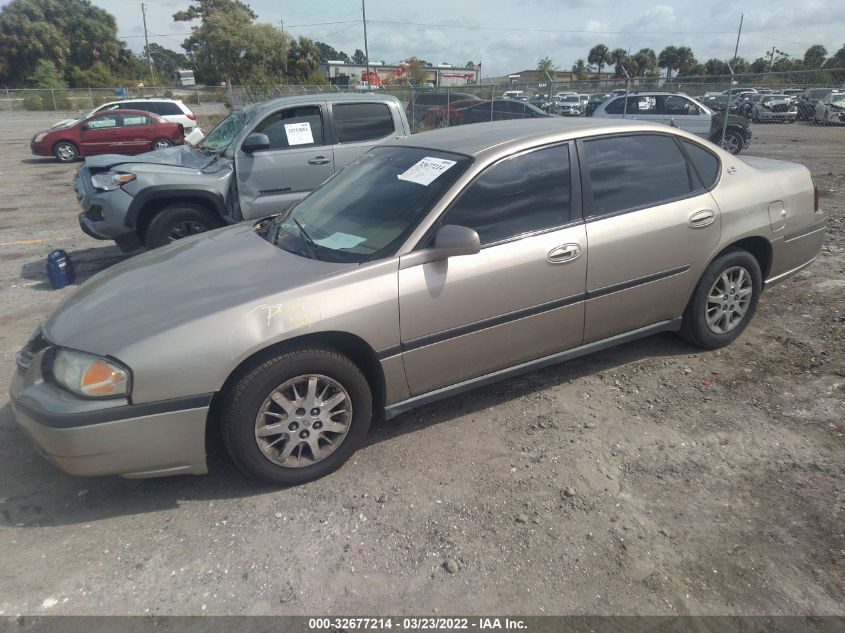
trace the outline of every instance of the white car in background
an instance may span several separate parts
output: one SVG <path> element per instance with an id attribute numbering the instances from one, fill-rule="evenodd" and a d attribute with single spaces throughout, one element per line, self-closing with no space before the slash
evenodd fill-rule
<path id="1" fill-rule="evenodd" d="M 182 101 L 166 98 L 130 98 L 103 104 L 77 118 L 62 120 L 53 125 L 52 128 L 64 126 L 81 119 L 90 117 L 101 112 L 126 109 L 146 111 L 156 114 L 168 121 L 181 124 L 185 131 L 186 137 L 197 125 L 197 117 Z"/>
<path id="2" fill-rule="evenodd" d="M 825 125 L 845 123 L 845 91 L 837 91 L 829 94 L 823 99 L 817 102 L 813 116 L 813 121 Z"/>

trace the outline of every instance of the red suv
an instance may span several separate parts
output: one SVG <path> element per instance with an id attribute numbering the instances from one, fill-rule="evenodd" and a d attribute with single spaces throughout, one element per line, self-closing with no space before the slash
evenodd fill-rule
<path id="1" fill-rule="evenodd" d="M 59 162 L 73 162 L 79 157 L 108 153 L 134 154 L 167 147 L 182 143 L 184 139 L 184 130 L 181 124 L 167 121 L 153 113 L 136 110 L 120 110 L 103 112 L 41 132 L 34 136 L 31 142 L 31 150 L 33 154 L 41 156 L 54 156 Z"/>

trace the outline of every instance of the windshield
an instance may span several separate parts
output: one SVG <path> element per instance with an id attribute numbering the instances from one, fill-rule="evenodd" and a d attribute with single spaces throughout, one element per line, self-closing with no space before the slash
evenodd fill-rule
<path id="1" fill-rule="evenodd" d="M 579 100 L 580 100 L 578 96 L 567 96 L 562 99 L 563 102 L 579 102 Z"/>
<path id="2" fill-rule="evenodd" d="M 218 124 L 203 140 L 198 146 L 219 153 L 224 152 L 242 129 L 252 118 L 257 108 L 253 106 L 232 113 Z"/>
<path id="3" fill-rule="evenodd" d="M 789 98 L 785 95 L 769 95 L 762 99 L 764 103 L 768 103 L 768 102 L 784 100 L 788 99 Z"/>
<path id="4" fill-rule="evenodd" d="M 276 218 L 264 229 L 266 238 L 284 249 L 316 259 L 338 262 L 364 262 L 391 255 L 437 200 L 468 166 L 472 159 L 464 155 L 411 147 L 386 146 L 375 148 L 346 167 L 283 215 Z"/>

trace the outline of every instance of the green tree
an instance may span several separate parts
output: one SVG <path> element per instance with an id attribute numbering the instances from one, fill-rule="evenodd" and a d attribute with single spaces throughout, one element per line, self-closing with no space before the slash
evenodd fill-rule
<path id="1" fill-rule="evenodd" d="M 695 74 L 694 70 L 698 63 L 690 47 L 682 46 L 676 49 L 678 75 L 693 75 Z"/>
<path id="2" fill-rule="evenodd" d="M 45 60 L 52 62 L 59 73 L 66 75 L 70 68 L 88 68 L 99 60 L 114 69 L 120 62 L 121 46 L 117 39 L 116 19 L 106 11 L 92 5 L 89 0 L 13 0 L 0 9 L 0 83 L 12 85 L 22 85 L 35 71 L 40 62 Z"/>
<path id="3" fill-rule="evenodd" d="M 467 62 L 464 67 L 466 69 L 474 69 L 476 65 L 475 64 L 474 62 L 470 60 L 470 61 Z"/>
<path id="4" fill-rule="evenodd" d="M 709 76 L 722 76 L 729 75 L 730 71 L 727 63 L 719 59 L 713 58 L 706 61 L 704 65 L 705 74 Z"/>
<path id="5" fill-rule="evenodd" d="M 615 48 L 609 54 L 609 62 L 613 64 L 615 68 L 615 77 L 624 77 L 623 65 L 628 64 L 628 55 L 625 49 L 619 48 Z"/>
<path id="6" fill-rule="evenodd" d="M 119 83 L 109 68 L 101 62 L 97 62 L 87 69 L 72 68 L 70 72 L 72 85 L 76 87 L 84 87 L 101 88 L 114 87 Z"/>
<path id="7" fill-rule="evenodd" d="M 41 60 L 38 64 L 33 74 L 29 77 L 29 81 L 32 87 L 37 88 L 65 89 L 67 85 L 63 77 L 53 62 L 49 60 Z"/>
<path id="8" fill-rule="evenodd" d="M 587 59 L 587 62 L 597 68 L 598 75 L 600 76 L 603 68 L 606 64 L 611 63 L 611 58 L 609 48 L 604 44 L 599 44 L 590 49 Z"/>
<path id="9" fill-rule="evenodd" d="M 319 73 L 320 55 L 320 51 L 314 41 L 304 36 L 300 36 L 297 40 L 292 41 L 288 50 L 288 72 L 292 79 L 299 83 L 310 83 L 314 76 Z"/>
<path id="10" fill-rule="evenodd" d="M 175 71 L 179 69 L 183 69 L 189 66 L 187 57 L 185 55 L 164 47 L 156 43 L 152 43 L 145 47 L 142 56 L 143 62 L 146 63 L 146 55 L 148 51 L 159 82 L 167 85 L 174 75 Z"/>
<path id="11" fill-rule="evenodd" d="M 666 70 L 666 77 L 671 78 L 673 70 L 679 67 L 679 57 L 678 48 L 675 46 L 671 45 L 664 48 L 657 57 L 657 66 Z"/>
<path id="12" fill-rule="evenodd" d="M 550 57 L 546 56 L 538 61 L 537 69 L 538 81 L 545 82 L 554 82 L 557 67 L 553 62 Z"/>
<path id="13" fill-rule="evenodd" d="M 319 56 L 319 60 L 322 62 L 326 62 L 332 60 L 349 62 L 350 60 L 349 56 L 344 52 L 336 50 L 331 46 L 323 42 L 315 41 L 315 44 L 318 50 Z"/>
<path id="14" fill-rule="evenodd" d="M 361 49 L 356 49 L 353 54 L 351 58 L 352 63 L 358 65 L 362 65 L 366 63 L 366 57 L 364 53 Z"/>
<path id="15" fill-rule="evenodd" d="M 826 61 L 827 55 L 827 51 L 825 47 L 817 44 L 808 48 L 803 57 L 803 64 L 808 69 L 819 69 Z"/>
<path id="16" fill-rule="evenodd" d="M 826 64 L 828 68 L 833 68 L 838 69 L 845 68 L 845 45 L 843 45 L 834 55 L 829 58 L 827 64 Z"/>
<path id="17" fill-rule="evenodd" d="M 405 75 L 410 83 L 415 86 L 421 85 L 429 81 L 429 73 L 428 66 L 425 61 L 415 58 L 411 58 L 407 63 L 407 67 Z"/>
<path id="18" fill-rule="evenodd" d="M 650 48 L 643 48 L 632 56 L 632 64 L 634 67 L 634 76 L 641 77 L 652 76 L 658 68 L 658 58 L 654 50 Z"/>
<path id="19" fill-rule="evenodd" d="M 583 58 L 578 58 L 571 68 L 571 72 L 575 75 L 576 80 L 582 80 L 586 79 L 588 71 L 589 70 L 585 61 Z"/>

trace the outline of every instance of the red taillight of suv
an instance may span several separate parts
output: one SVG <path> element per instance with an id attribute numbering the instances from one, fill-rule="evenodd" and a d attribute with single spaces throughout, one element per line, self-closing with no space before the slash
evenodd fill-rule
<path id="1" fill-rule="evenodd" d="M 193 121 L 195 121 L 197 120 L 197 116 L 195 114 L 191 113 L 189 113 L 188 115 L 187 113 L 187 118 Z"/>

